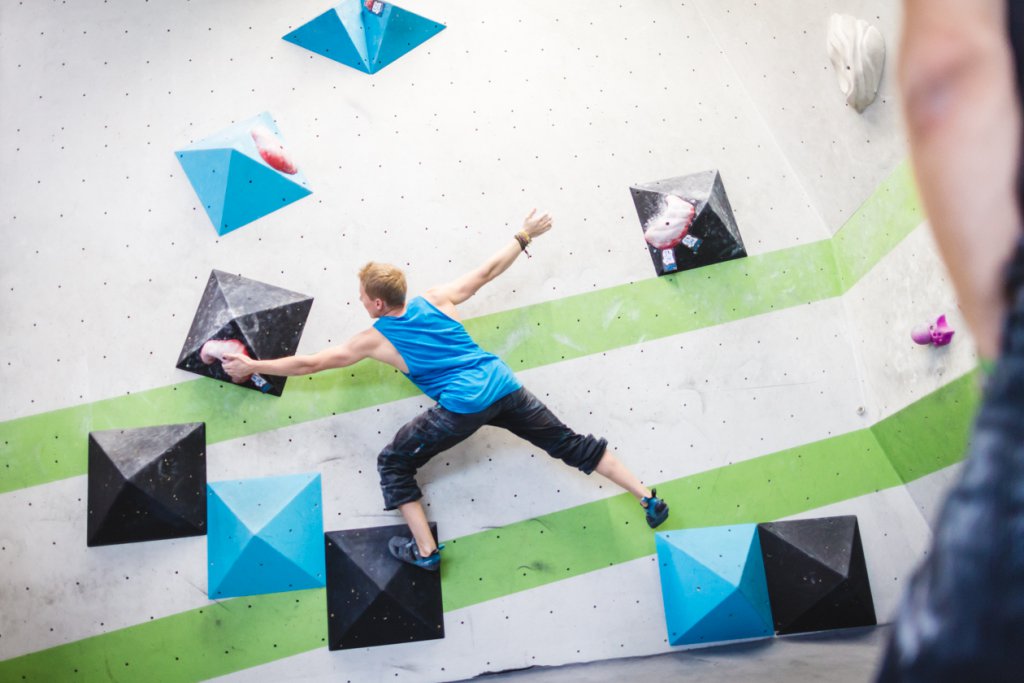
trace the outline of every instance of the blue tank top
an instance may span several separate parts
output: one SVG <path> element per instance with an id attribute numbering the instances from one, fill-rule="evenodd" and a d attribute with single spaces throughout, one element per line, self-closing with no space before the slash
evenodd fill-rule
<path id="1" fill-rule="evenodd" d="M 405 375 L 425 394 L 450 411 L 458 413 L 473 413 L 481 411 L 496 401 L 521 387 L 512 370 L 497 356 L 483 350 L 475 343 L 462 324 L 445 314 L 423 297 L 416 297 L 409 302 L 402 316 L 385 316 L 378 318 L 374 325 L 395 347 L 404 360 L 410 371 Z"/>

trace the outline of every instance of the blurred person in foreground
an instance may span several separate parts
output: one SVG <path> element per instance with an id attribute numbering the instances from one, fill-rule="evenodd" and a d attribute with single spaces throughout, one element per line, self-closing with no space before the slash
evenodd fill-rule
<path id="1" fill-rule="evenodd" d="M 878 682 L 988 682 L 1024 680 L 1024 286 L 1024 244 L 1021 227 L 1021 109 L 1024 44 L 1024 0 L 906 0 L 899 73 L 913 165 L 921 198 L 964 314 L 976 341 L 983 371 L 988 376 L 961 478 L 941 508 L 932 548 L 904 595 L 878 676 Z"/>

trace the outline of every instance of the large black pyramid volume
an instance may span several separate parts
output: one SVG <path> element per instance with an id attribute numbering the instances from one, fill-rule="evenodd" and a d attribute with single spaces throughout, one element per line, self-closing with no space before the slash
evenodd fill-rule
<path id="1" fill-rule="evenodd" d="M 390 555 L 387 543 L 392 536 L 409 536 L 408 528 L 403 525 L 325 532 L 327 585 L 328 643 L 330 651 L 444 638 L 444 630 L 440 573 L 427 571 L 401 562 Z M 436 523 L 429 525 L 436 541 L 437 537 Z"/>
<path id="2" fill-rule="evenodd" d="M 206 443 L 204 422 L 130 429 L 90 432 L 88 444 L 88 497 L 87 546 L 95 546 L 202 535 L 206 533 Z"/>
<path id="3" fill-rule="evenodd" d="M 758 529 L 767 582 L 769 597 L 776 633 L 784 634 L 873 625 L 877 623 L 857 520 L 855 516 L 834 517 L 759 524 Z"/>
<path id="4" fill-rule="evenodd" d="M 635 206 L 656 271 L 659 276 L 747 256 L 745 248 L 718 170 L 711 171 L 635 185 L 630 188 Z"/>
<path id="5" fill-rule="evenodd" d="M 177 363 L 177 368 L 229 382 L 230 378 L 223 370 L 220 362 L 204 363 L 200 356 L 200 351 L 206 342 L 212 340 L 236 340 L 241 342 L 249 356 L 256 359 L 273 359 L 295 354 L 313 299 L 308 296 L 239 276 L 213 270 L 201 299 L 191 327 Z M 262 378 L 270 385 L 262 390 L 280 397 L 287 378 L 267 375 Z M 261 390 L 251 379 L 244 386 L 257 390 Z"/>

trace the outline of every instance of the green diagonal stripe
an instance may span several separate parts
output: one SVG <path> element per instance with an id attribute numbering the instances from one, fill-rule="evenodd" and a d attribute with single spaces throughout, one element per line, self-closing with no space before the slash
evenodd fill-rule
<path id="1" fill-rule="evenodd" d="M 967 441 L 970 417 L 977 405 L 976 376 L 971 372 L 869 428 L 659 484 L 658 489 L 674 506 L 664 530 L 772 520 L 896 486 L 959 461 Z M 98 680 L 164 682 L 194 681 L 222 675 L 326 646 L 325 593 L 319 589 L 234 599 L 0 662 L 0 681 Z M 634 501 L 625 494 L 449 541 L 442 574 L 445 611 L 451 611 L 652 554 L 653 535 L 646 527 Z M 928 437 L 936 421 L 944 425 L 945 438 L 941 442 Z M 930 457 L 920 458 L 921 448 L 929 449 Z"/>
<path id="2" fill-rule="evenodd" d="M 977 394 L 973 389 L 977 373 L 972 373 L 967 379 L 957 380 L 967 385 L 960 390 L 935 392 L 928 401 L 919 401 L 901 410 L 897 415 L 879 422 L 870 429 L 885 453 L 900 454 L 891 460 L 894 470 L 903 482 L 909 482 L 956 462 L 950 458 L 962 452 L 963 438 L 969 431 L 977 404 Z"/>
<path id="3" fill-rule="evenodd" d="M 195 682 L 326 646 L 327 623 L 323 588 L 229 600 L 13 659 L 0 662 L 0 681 L 12 682 L 28 681 L 50 683 L 61 681 L 91 683 L 95 681 Z"/>
<path id="4" fill-rule="evenodd" d="M 925 219 L 917 196 L 909 163 L 903 161 L 847 222 L 832 240 L 840 279 L 845 290 L 851 287 L 883 257 L 891 251 L 910 231 Z"/>
<path id="5" fill-rule="evenodd" d="M 660 278 L 656 278 L 476 318 L 466 326 L 483 347 L 497 352 L 518 371 L 661 338 L 840 295 L 921 221 L 909 172 L 904 164 L 885 181 L 834 238 Z M 7 421 L 0 424 L 0 493 L 82 474 L 86 472 L 88 431 L 199 421 L 205 421 L 210 444 L 414 396 L 418 391 L 390 367 L 365 362 L 351 368 L 290 380 L 282 398 L 276 398 L 210 380 L 196 380 Z"/>

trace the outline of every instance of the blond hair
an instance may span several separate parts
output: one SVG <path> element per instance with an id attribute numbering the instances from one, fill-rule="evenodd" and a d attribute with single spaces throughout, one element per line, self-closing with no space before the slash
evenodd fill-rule
<path id="1" fill-rule="evenodd" d="M 364 290 L 370 298 L 383 300 L 388 307 L 399 307 L 404 305 L 407 291 L 406 279 L 402 270 L 393 265 L 373 262 L 369 262 L 360 269 L 358 275 Z"/>

